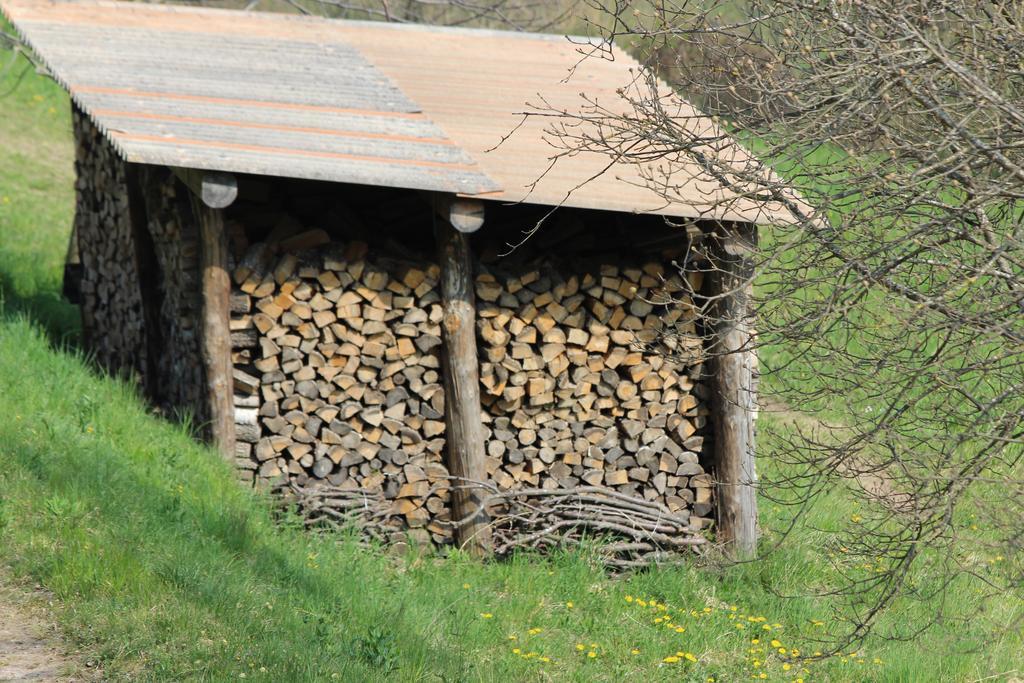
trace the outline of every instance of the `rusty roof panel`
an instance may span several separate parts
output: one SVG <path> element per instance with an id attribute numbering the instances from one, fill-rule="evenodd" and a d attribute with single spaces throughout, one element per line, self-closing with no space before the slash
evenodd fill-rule
<path id="1" fill-rule="evenodd" d="M 324 19 L 310 17 L 101 0 L 0 0 L 0 8 L 126 158 L 137 162 L 451 192 L 504 201 L 759 222 L 786 221 L 781 208 L 734 195 L 687 157 L 671 159 L 671 177 L 659 177 L 665 158 L 646 166 L 616 161 L 606 153 L 563 154 L 550 130 L 551 118 L 522 116 L 548 109 L 576 114 L 595 104 L 610 115 L 630 113 L 630 105 L 619 91 L 637 78 L 637 63 L 618 51 L 612 59 L 581 59 L 580 46 L 560 36 Z M 723 135 L 711 121 L 665 89 L 664 104 L 688 133 L 719 139 L 719 147 L 708 152 L 742 165 L 750 160 L 748 153 Z M 652 178 L 665 184 L 661 193 L 649 189 Z"/>

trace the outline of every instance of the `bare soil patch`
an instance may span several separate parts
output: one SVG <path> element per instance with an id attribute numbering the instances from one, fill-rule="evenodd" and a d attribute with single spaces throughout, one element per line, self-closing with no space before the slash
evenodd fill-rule
<path id="1" fill-rule="evenodd" d="M 60 682 L 65 683 L 92 681 L 99 679 L 93 672 L 83 673 L 86 669 L 77 662 L 61 638 L 46 607 L 46 596 L 40 590 L 34 593 L 18 587 L 10 579 L 8 575 L 0 571 L 0 681 Z"/>

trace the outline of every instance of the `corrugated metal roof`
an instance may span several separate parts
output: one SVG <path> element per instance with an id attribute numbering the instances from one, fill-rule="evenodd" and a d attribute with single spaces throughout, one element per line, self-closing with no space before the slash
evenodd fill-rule
<path id="1" fill-rule="evenodd" d="M 579 46 L 560 36 L 335 20 L 289 15 L 96 0 L 0 0 L 0 7 L 81 107 L 131 162 L 451 192 L 505 201 L 760 222 L 779 220 L 777 208 L 734 196 L 684 158 L 672 162 L 677 200 L 669 203 L 646 186 L 645 169 L 626 163 L 613 163 L 609 156 L 594 152 L 559 156 L 545 132 L 551 121 L 522 114 L 540 107 L 579 113 L 589 101 L 612 113 L 628 113 L 629 105 L 617 91 L 636 79 L 635 62 L 617 51 L 614 59 L 581 59 Z M 676 97 L 668 99 L 682 124 L 697 132 L 716 134 L 715 125 Z M 750 157 L 735 144 L 718 150 L 740 162 Z"/>

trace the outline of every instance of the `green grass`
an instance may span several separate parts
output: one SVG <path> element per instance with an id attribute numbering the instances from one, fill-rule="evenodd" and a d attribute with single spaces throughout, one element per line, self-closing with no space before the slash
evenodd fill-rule
<path id="1" fill-rule="evenodd" d="M 1019 633 L 1000 641 L 984 641 L 990 622 L 950 620 L 909 642 L 870 640 L 855 657 L 836 657 L 783 671 L 781 656 L 748 652 L 778 639 L 785 648 L 813 652 L 818 638 L 841 626 L 842 601 L 800 597 L 831 582 L 831 555 L 843 559 L 839 531 L 855 512 L 840 490 L 826 493 L 791 545 L 755 564 L 736 567 L 651 570 L 626 579 L 611 579 L 580 554 L 483 564 L 461 556 L 389 555 L 384 548 L 364 548 L 343 534 L 308 534 L 290 517 L 275 517 L 270 501 L 236 484 L 232 471 L 209 450 L 194 443 L 183 428 L 152 416 L 130 386 L 99 375 L 74 347 L 75 310 L 59 300 L 59 278 L 73 207 L 68 100 L 55 86 L 30 74 L 13 94 L 0 100 L 0 416 L 0 563 L 54 591 L 64 632 L 114 679 L 151 680 L 343 680 L 505 681 L 744 680 L 764 669 L 769 680 L 896 681 L 971 680 L 1017 669 L 1022 642 Z M 910 633 L 932 613 L 934 603 L 904 601 L 882 621 L 883 631 Z M 978 586 L 965 582 L 950 593 L 953 614 L 968 615 Z M 992 623 L 1011 623 L 1021 608 L 1011 600 L 983 616 Z M 779 523 L 786 512 L 767 504 L 762 512 L 768 528 Z M 662 663 L 677 651 L 694 655 L 698 662 Z M 667 613 L 682 632 L 653 621 Z M 668 604 L 667 610 L 640 606 L 638 599 Z M 842 568 L 870 573 L 851 558 Z M 771 473 L 773 454 L 765 453 L 761 466 Z M 914 577 L 926 586 L 933 576 Z"/>

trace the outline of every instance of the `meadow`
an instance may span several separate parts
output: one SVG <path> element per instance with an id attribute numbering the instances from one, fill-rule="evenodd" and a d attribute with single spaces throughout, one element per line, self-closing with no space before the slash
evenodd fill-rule
<path id="1" fill-rule="evenodd" d="M 958 611 L 968 615 L 978 586 L 964 579 L 943 598 L 952 617 L 921 634 L 913 633 L 937 607 L 932 601 L 900 601 L 882 620 L 881 632 L 915 635 L 908 641 L 877 637 L 833 656 L 820 656 L 831 634 L 842 632 L 843 599 L 812 597 L 840 572 L 872 572 L 872 563 L 842 561 L 842 539 L 859 512 L 841 489 L 826 494 L 784 547 L 755 563 L 729 567 L 698 563 L 686 568 L 655 568 L 626 577 L 610 577 L 583 552 L 545 557 L 523 554 L 504 562 L 482 563 L 459 554 L 393 553 L 341 532 L 310 533 L 266 496 L 239 486 L 230 468 L 180 426 L 156 416 L 131 386 L 98 373 L 78 346 L 76 310 L 60 298 L 61 271 L 73 213 L 74 180 L 69 101 L 64 92 L 17 60 L 0 81 L 0 440 L 0 560 L 12 580 L 37 582 L 56 595 L 58 618 L 67 638 L 112 680 L 403 681 L 737 681 L 930 681 L 1011 680 L 1020 676 L 1022 633 L 987 638 L 991 624 L 1011 623 L 1023 608 L 1012 596 L 982 619 L 957 620 Z M 767 537 L 788 518 L 786 510 L 766 503 L 761 509 Z M 769 474 L 778 466 L 771 451 L 761 452 L 760 465 Z M 978 557 L 980 579 L 996 558 Z M 936 577 L 913 577 L 923 587 Z"/>

